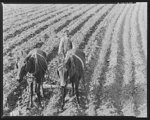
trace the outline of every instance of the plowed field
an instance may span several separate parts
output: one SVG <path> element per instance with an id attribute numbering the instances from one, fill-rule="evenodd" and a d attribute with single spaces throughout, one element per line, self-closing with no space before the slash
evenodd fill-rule
<path id="1" fill-rule="evenodd" d="M 124 116 L 147 117 L 147 3 L 130 3 L 126 4 L 19 4 L 15 5 L 9 4 L 3 4 L 3 115 L 6 116 Z M 76 46 L 83 50 L 86 56 L 85 85 L 85 90 L 82 86 L 82 82 L 80 83 L 79 92 L 81 106 L 77 105 L 76 97 L 70 95 L 71 86 L 68 86 L 68 92 L 66 98 L 66 103 L 63 111 L 60 111 L 60 93 L 58 77 L 56 73 L 58 66 L 58 57 L 57 52 L 62 32 L 67 29 L 70 31 L 71 39 Z M 21 49 L 27 53 L 36 47 L 40 48 L 48 54 L 48 73 L 45 74 L 44 89 L 45 98 L 42 99 L 42 104 L 45 109 L 38 109 L 36 105 L 30 110 L 26 109 L 29 101 L 27 89 L 27 82 L 25 81 L 20 84 L 16 81 L 17 68 L 16 70 L 15 65 L 17 57 L 22 58 L 20 54 Z"/>

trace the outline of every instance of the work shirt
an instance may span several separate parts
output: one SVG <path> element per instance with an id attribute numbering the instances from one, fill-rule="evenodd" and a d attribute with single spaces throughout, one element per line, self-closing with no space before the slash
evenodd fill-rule
<path id="1" fill-rule="evenodd" d="M 67 36 L 63 36 L 65 37 L 62 37 L 59 45 L 58 54 L 63 54 L 64 58 L 68 50 L 72 49 L 72 43 L 68 37 Z"/>

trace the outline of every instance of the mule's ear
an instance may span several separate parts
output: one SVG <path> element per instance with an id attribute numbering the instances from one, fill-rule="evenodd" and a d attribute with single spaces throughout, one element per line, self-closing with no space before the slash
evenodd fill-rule
<path id="1" fill-rule="evenodd" d="M 21 56 L 25 57 L 27 54 L 25 51 L 21 50 Z"/>
<path id="2" fill-rule="evenodd" d="M 57 75 L 60 77 L 58 69 L 57 70 Z"/>
<path id="3" fill-rule="evenodd" d="M 21 54 L 23 57 L 24 54 L 22 50 L 21 49 Z"/>
<path id="4" fill-rule="evenodd" d="M 15 65 L 18 70 L 19 67 L 18 66 L 19 56 L 18 58 L 17 56 Z"/>
<path id="5" fill-rule="evenodd" d="M 18 63 L 16 63 L 16 67 L 18 70 Z"/>

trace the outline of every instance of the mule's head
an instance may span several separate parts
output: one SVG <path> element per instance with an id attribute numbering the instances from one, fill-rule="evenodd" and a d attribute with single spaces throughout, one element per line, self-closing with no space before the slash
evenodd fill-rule
<path id="1" fill-rule="evenodd" d="M 27 60 L 25 59 L 23 59 L 19 61 L 17 61 L 16 66 L 17 70 L 18 68 L 17 78 L 16 78 L 18 82 L 21 82 L 28 72 L 33 73 L 35 69 L 34 70 L 35 66 L 34 68 L 35 63 L 34 65 L 34 60 L 35 59 L 31 58 Z"/>
<path id="2" fill-rule="evenodd" d="M 27 73 L 27 72 L 26 68 L 27 64 L 24 60 L 19 60 L 21 61 L 17 61 L 16 66 L 17 70 L 18 68 L 17 78 L 16 78 L 18 82 L 20 82 L 24 79 L 23 78 Z"/>

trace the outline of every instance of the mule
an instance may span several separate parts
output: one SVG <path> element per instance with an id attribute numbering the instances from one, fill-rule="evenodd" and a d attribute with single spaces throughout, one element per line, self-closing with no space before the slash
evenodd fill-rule
<path id="1" fill-rule="evenodd" d="M 40 91 L 41 86 L 42 88 L 42 93 L 43 91 L 43 82 L 44 76 L 46 72 L 47 68 L 47 56 L 45 52 L 39 49 L 33 49 L 33 50 L 29 52 L 29 53 L 25 58 L 24 60 L 24 58 L 18 62 L 17 62 L 16 66 L 18 69 L 17 77 L 17 81 L 20 83 L 27 74 L 28 73 L 29 73 L 35 78 L 31 80 L 33 81 L 30 81 L 29 87 L 30 91 L 30 97 L 31 95 L 30 100 L 29 107 L 30 109 L 33 105 L 33 83 L 35 83 L 35 91 L 38 97 L 38 103 L 40 107 L 42 107 L 41 104 L 41 96 L 42 98 Z"/>
<path id="2" fill-rule="evenodd" d="M 78 89 L 80 80 L 82 79 L 84 82 L 84 77 L 85 61 L 85 56 L 84 52 L 79 49 L 74 50 L 73 48 L 72 50 L 68 51 L 65 58 L 64 62 L 61 67 L 58 68 L 57 73 L 59 77 L 60 81 L 60 84 L 62 92 L 62 101 L 61 103 L 63 104 L 61 106 L 62 110 L 65 104 L 66 88 L 68 83 L 71 83 L 72 85 L 72 96 L 74 96 L 74 89 L 75 87 L 77 101 L 80 106 L 79 96 L 79 92 Z"/>

